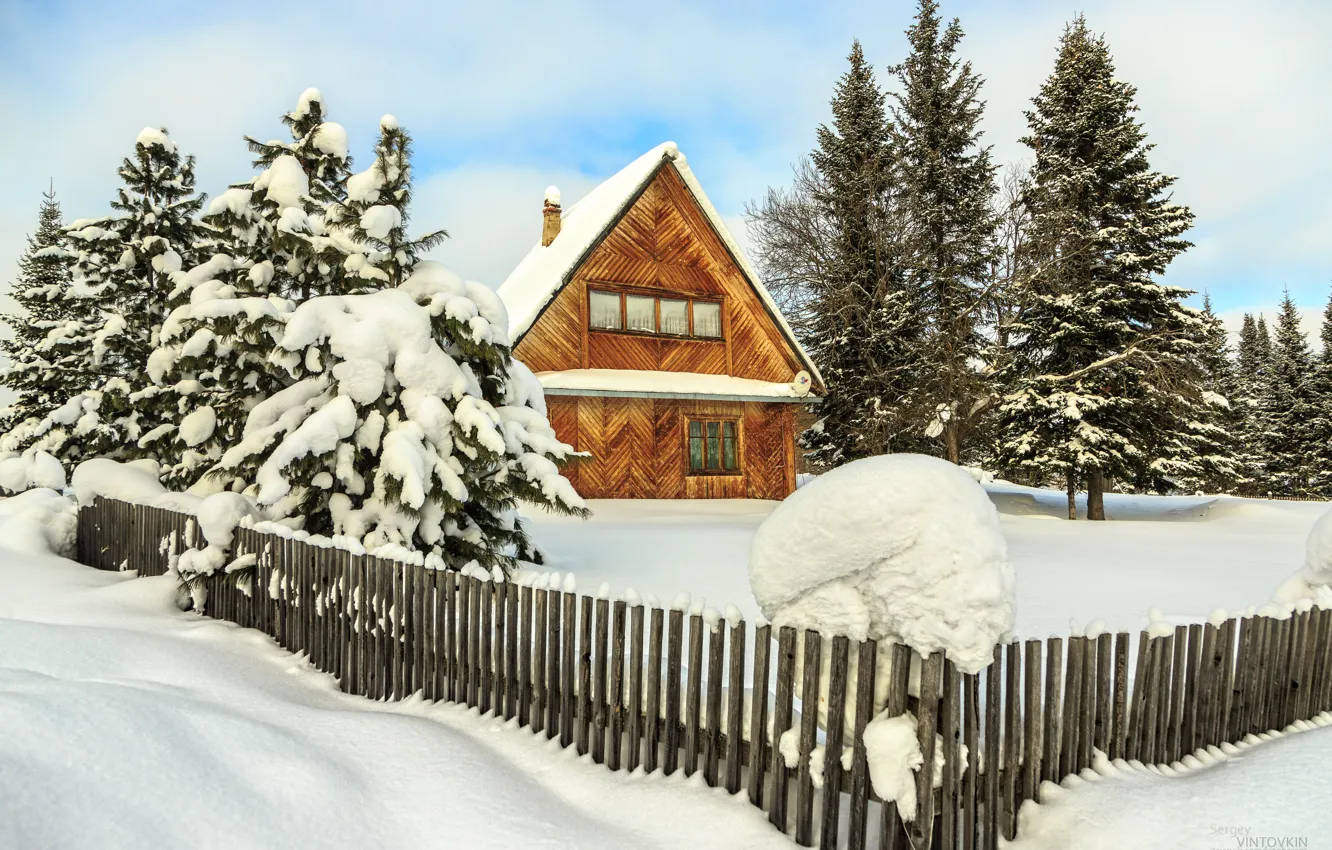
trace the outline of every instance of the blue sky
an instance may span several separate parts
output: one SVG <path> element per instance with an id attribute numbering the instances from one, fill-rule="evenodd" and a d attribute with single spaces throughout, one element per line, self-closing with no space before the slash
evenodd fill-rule
<path id="1" fill-rule="evenodd" d="M 0 269 L 8 280 L 48 177 L 53 177 L 69 218 L 103 214 L 116 184 L 115 169 L 143 125 L 166 125 L 183 149 L 198 154 L 200 187 L 212 194 L 252 173 L 240 135 L 281 136 L 279 117 L 308 85 L 322 88 L 334 119 L 347 127 L 363 168 L 380 114 L 393 112 L 416 138 L 417 226 L 448 228 L 454 237 L 436 255 L 468 276 L 495 286 L 537 238 L 544 186 L 559 184 L 567 204 L 657 142 L 677 140 L 721 212 L 741 231 L 743 204 L 788 179 L 791 164 L 809 149 L 854 36 L 880 71 L 903 56 L 910 2 L 509 3 L 503 2 L 68 3 L 0 0 Z M 1315 322 L 1332 284 L 1332 4 L 1302 0 L 1027 2 L 944 2 L 944 14 L 960 16 L 968 34 L 961 51 L 986 79 L 986 137 L 1000 163 L 1022 159 L 1023 110 L 1051 67 L 1062 24 L 1079 10 L 1109 39 L 1122 78 L 1136 84 L 1157 167 L 1179 177 L 1175 198 L 1196 210 L 1195 246 L 1169 270 L 1168 283 L 1209 291 L 1222 313 L 1272 309 L 1286 286 Z"/>

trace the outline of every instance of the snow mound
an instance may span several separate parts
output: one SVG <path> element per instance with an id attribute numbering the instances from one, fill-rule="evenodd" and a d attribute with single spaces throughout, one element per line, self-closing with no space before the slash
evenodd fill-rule
<path id="1" fill-rule="evenodd" d="M 163 129 L 150 127 L 144 127 L 136 137 L 136 146 L 141 146 L 146 148 L 156 146 L 163 148 L 166 152 L 171 153 L 175 151 L 175 147 Z"/>
<path id="2" fill-rule="evenodd" d="M 47 488 L 53 490 L 63 490 L 66 485 L 66 475 L 63 467 L 55 457 L 45 451 L 37 450 L 0 459 L 0 489 L 12 493 L 18 493 L 33 488 Z"/>
<path id="3" fill-rule="evenodd" d="M 71 559 L 75 556 L 77 536 L 77 508 L 71 500 L 50 488 L 34 488 L 15 496 L 0 500 L 0 522 L 5 549 L 36 555 L 55 555 Z"/>
<path id="4" fill-rule="evenodd" d="M 976 673 L 990 662 L 994 645 L 1011 635 L 1014 621 L 1014 578 L 997 512 L 984 490 L 969 473 L 945 461 L 920 455 L 901 454 L 862 459 L 820 476 L 792 494 L 759 527 L 750 549 L 750 586 L 765 616 L 775 623 L 862 639 L 905 643 L 922 655 L 943 650 L 962 672 Z"/>
<path id="5" fill-rule="evenodd" d="M 1306 599 L 1323 608 L 1332 608 L 1332 511 L 1327 511 L 1315 522 L 1306 540 L 1305 566 L 1285 580 L 1274 593 L 1273 602 L 1284 605 L 1292 605 Z"/>

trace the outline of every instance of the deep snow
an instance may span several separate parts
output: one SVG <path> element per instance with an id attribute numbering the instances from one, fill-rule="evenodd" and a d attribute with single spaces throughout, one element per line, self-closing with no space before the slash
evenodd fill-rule
<path id="1" fill-rule="evenodd" d="M 0 505 L 0 731 L 0 846 L 30 848 L 270 848 L 347 846 L 468 848 L 789 847 L 757 808 L 693 780 L 610 772 L 540 738 L 460 707 L 411 701 L 387 706 L 339 693 L 332 682 L 257 633 L 176 610 L 172 577 L 136 579 L 10 548 L 13 539 L 41 539 L 23 524 L 31 511 L 6 512 Z"/>

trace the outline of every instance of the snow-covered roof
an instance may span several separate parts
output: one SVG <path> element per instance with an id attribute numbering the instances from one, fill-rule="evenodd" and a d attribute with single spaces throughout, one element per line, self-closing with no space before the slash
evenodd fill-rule
<path id="1" fill-rule="evenodd" d="M 822 385 L 822 378 L 816 366 L 803 349 L 754 269 L 728 229 L 674 142 L 666 142 L 652 149 L 597 186 L 562 215 L 559 234 L 549 246 L 535 245 L 497 290 L 508 308 L 510 337 L 516 345 L 562 288 L 588 253 L 614 225 L 666 162 L 672 164 L 694 197 L 718 236 L 760 296 L 767 310 L 816 382 Z"/>
<path id="2" fill-rule="evenodd" d="M 821 398 L 795 388 L 792 383 L 776 383 L 724 375 L 683 372 L 608 369 L 577 369 L 573 370 L 540 372 L 535 374 L 548 395 L 579 395 L 681 398 L 706 398 L 718 400 L 818 403 Z"/>

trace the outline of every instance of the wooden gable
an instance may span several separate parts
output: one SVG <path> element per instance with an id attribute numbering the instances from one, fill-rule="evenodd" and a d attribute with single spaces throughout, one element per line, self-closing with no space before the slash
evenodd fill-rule
<path id="1" fill-rule="evenodd" d="M 784 384 L 803 368 L 798 354 L 715 231 L 673 164 L 665 161 L 631 205 L 583 259 L 564 286 L 516 346 L 515 355 L 536 372 L 581 369 L 628 369 L 722 374 Z M 714 341 L 588 331 L 587 307 L 589 283 L 719 299 L 723 302 L 723 340 Z"/>

